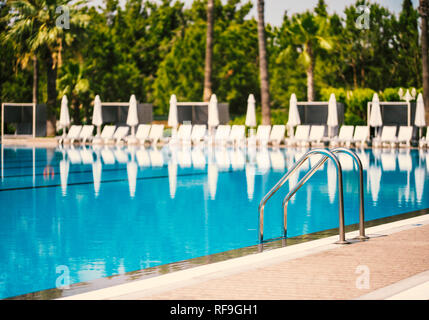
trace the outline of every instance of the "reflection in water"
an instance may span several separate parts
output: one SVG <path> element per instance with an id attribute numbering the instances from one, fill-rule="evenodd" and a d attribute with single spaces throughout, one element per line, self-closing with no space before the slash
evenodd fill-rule
<path id="1" fill-rule="evenodd" d="M 176 189 L 181 187 L 183 183 L 178 183 L 178 171 L 189 170 L 199 170 L 207 173 L 207 185 L 210 195 L 210 199 L 215 200 L 218 187 L 218 177 L 221 172 L 243 172 L 247 190 L 247 197 L 249 201 L 254 201 L 255 183 L 255 176 L 268 176 L 276 173 L 280 174 L 277 180 L 298 160 L 309 150 L 305 148 L 268 149 L 253 146 L 248 148 L 204 147 L 179 146 L 159 148 L 102 146 L 97 148 L 86 147 L 74 148 L 46 149 L 46 163 L 43 173 L 45 184 L 54 183 L 56 179 L 55 172 L 59 171 L 61 188 L 63 197 L 67 195 L 67 183 L 75 182 L 78 165 L 91 165 L 94 194 L 97 198 L 100 193 L 100 187 L 103 182 L 102 177 L 103 167 L 113 171 L 120 170 L 121 164 L 126 166 L 121 170 L 126 170 L 130 197 L 135 198 L 139 175 L 146 169 L 163 169 L 165 164 L 167 169 L 166 173 L 169 178 L 169 195 L 172 200 L 176 197 Z M 429 153 L 423 150 L 413 151 L 407 150 L 383 149 L 367 150 L 359 149 L 355 151 L 361 160 L 366 177 L 366 189 L 374 205 L 378 202 L 384 174 L 388 178 L 389 173 L 398 175 L 396 190 L 398 197 L 398 204 L 412 200 L 421 203 L 424 196 L 424 189 L 429 169 Z M 328 160 L 318 171 L 325 171 L 326 182 L 324 186 L 325 194 L 329 194 L 329 201 L 332 205 L 336 201 L 337 187 L 337 173 L 332 161 Z M 288 180 L 289 190 L 293 188 L 301 177 L 314 165 L 321 159 L 321 155 L 316 155 L 309 158 L 304 165 Z M 338 154 L 343 172 L 353 171 L 357 169 L 352 158 L 344 154 Z M 35 148 L 31 148 L 32 156 L 33 185 L 37 184 Z M 5 149 L 2 145 L 2 156 L 1 169 L 3 181 L 7 170 L 7 162 L 4 158 Z M 52 161 L 53 163 L 48 178 L 45 170 Z M 55 168 L 55 161 L 54 156 L 62 155 Z M 273 185 L 264 186 L 262 190 L 268 191 Z M 294 202 L 296 195 L 290 200 Z M 186 183 L 182 186 L 187 187 Z"/>
<path id="2" fill-rule="evenodd" d="M 2 179 L 0 185 L 0 201 L 8 205 L 0 207 L 0 241 L 8 245 L 0 246 L 0 275 L 7 274 L 4 286 L 0 285 L 0 297 L 55 287 L 55 266 L 69 265 L 73 283 L 206 255 L 257 244 L 257 211 L 260 200 L 304 153 L 304 149 L 231 148 L 177 147 L 173 148 L 113 147 L 102 146 L 98 148 L 74 148 L 56 149 L 30 148 L 24 149 L 2 148 Z M 427 151 L 410 150 L 356 150 L 364 167 L 365 212 L 367 221 L 391 215 L 429 208 L 429 199 L 425 195 L 429 169 Z M 338 227 L 338 186 L 336 166 L 329 160 L 296 194 L 288 206 L 288 235 L 294 236 Z M 312 157 L 267 204 L 264 224 L 267 238 L 281 236 L 282 199 L 307 172 L 309 163 L 315 164 L 319 159 Z M 340 156 L 343 173 L 345 215 L 346 224 L 358 223 L 358 214 L 356 169 L 350 157 Z M 49 164 L 55 171 L 53 178 L 45 179 L 43 170 Z M 34 279 L 45 283 L 39 286 Z M 24 281 L 29 287 L 20 286 Z"/>
<path id="3" fill-rule="evenodd" d="M 381 167 L 379 166 L 374 165 L 369 167 L 368 172 L 369 179 L 372 199 L 374 203 L 377 203 L 380 189 L 380 187 L 382 172 Z"/>
<path id="4" fill-rule="evenodd" d="M 336 165 L 332 162 L 334 161 L 328 161 L 327 170 L 328 191 L 329 199 L 331 204 L 333 204 L 334 203 L 337 191 L 337 170 Z"/>
<path id="5" fill-rule="evenodd" d="M 254 186 L 255 172 L 256 170 L 254 165 L 249 163 L 246 166 L 245 170 L 246 172 L 247 192 L 248 198 L 250 200 L 252 200 L 254 195 Z"/>
<path id="6" fill-rule="evenodd" d="M 216 196 L 217 187 L 218 175 L 218 168 L 216 164 L 214 163 L 209 163 L 208 166 L 208 184 L 209 188 L 210 196 L 212 200 L 215 200 Z"/>
<path id="7" fill-rule="evenodd" d="M 69 169 L 69 161 L 64 159 L 62 160 L 61 160 L 59 165 L 60 167 L 61 184 L 62 192 L 63 196 L 66 196 L 67 192 L 67 185 Z"/>

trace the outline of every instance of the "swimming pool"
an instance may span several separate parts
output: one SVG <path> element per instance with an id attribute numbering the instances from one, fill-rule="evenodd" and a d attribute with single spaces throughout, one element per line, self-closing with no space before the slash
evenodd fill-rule
<path id="1" fill-rule="evenodd" d="M 305 153 L 305 149 L 250 149 L 164 148 L 160 149 L 128 148 L 90 148 L 62 149 L 5 147 L 1 149 L 0 222 L 0 299 L 131 272 L 254 245 L 258 244 L 258 206 L 261 199 L 297 159 Z M 364 165 L 365 217 L 366 221 L 418 210 L 429 208 L 429 197 L 425 196 L 425 186 L 429 179 L 429 153 L 417 150 L 356 150 Z M 299 191 L 290 203 L 288 211 L 288 236 L 292 237 L 338 227 L 338 210 L 335 167 L 328 162 Z M 351 159 L 341 156 L 344 184 L 345 218 L 346 225 L 358 223 L 358 184 Z M 282 216 L 281 201 L 290 189 L 286 186 L 268 202 L 265 210 L 264 239 L 280 237 L 282 232 Z M 306 171 L 305 165 L 299 173 L 302 178 Z M 292 177 L 291 184 L 295 183 L 298 177 Z"/>

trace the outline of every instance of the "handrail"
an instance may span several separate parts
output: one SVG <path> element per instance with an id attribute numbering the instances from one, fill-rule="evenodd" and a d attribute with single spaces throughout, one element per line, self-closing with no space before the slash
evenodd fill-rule
<path id="1" fill-rule="evenodd" d="M 342 172 L 341 164 L 335 155 L 331 151 L 323 149 L 314 149 L 309 151 L 296 162 L 292 167 L 279 181 L 266 195 L 261 201 L 258 209 L 259 211 L 259 240 L 261 244 L 263 241 L 263 235 L 264 209 L 267 202 L 284 184 L 295 171 L 309 158 L 313 155 L 318 154 L 324 155 L 333 160 L 337 168 L 338 175 L 339 197 L 339 235 L 340 239 L 335 243 L 344 244 L 350 243 L 345 240 L 344 213 L 343 193 Z"/>
<path id="2" fill-rule="evenodd" d="M 332 153 L 343 153 L 347 154 L 351 156 L 358 167 L 359 171 L 359 207 L 360 205 L 359 214 L 359 225 L 360 235 L 356 238 L 360 240 L 365 240 L 369 238 L 365 235 L 364 218 L 364 203 L 363 180 L 363 167 L 359 157 L 355 153 L 348 149 L 339 147 L 331 150 Z M 282 205 L 284 212 L 284 224 L 283 229 L 284 237 L 286 237 L 287 231 L 287 206 L 289 201 L 309 178 L 329 159 L 328 156 L 325 156 L 299 181 L 292 191 L 289 192 L 284 199 Z"/>

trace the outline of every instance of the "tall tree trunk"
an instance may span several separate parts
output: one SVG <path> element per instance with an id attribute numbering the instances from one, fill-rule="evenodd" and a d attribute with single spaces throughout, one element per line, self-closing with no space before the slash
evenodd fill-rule
<path id="1" fill-rule="evenodd" d="M 266 46 L 265 30 L 264 13 L 264 0 L 258 0 L 257 4 L 258 16 L 258 33 L 259 55 L 260 80 L 261 82 L 261 94 L 262 116 L 262 125 L 271 125 L 270 106 L 269 77 Z"/>
<path id="2" fill-rule="evenodd" d="M 429 123 L 429 72 L 428 49 L 428 23 L 427 19 L 428 9 L 429 5 L 428 0 L 420 0 L 419 12 L 421 17 L 421 36 L 422 58 L 422 72 L 423 92 L 423 96 L 425 105 L 426 115 L 426 122 Z"/>
<path id="3" fill-rule="evenodd" d="M 38 103 L 38 91 L 39 81 L 38 72 L 39 74 L 38 65 L 38 60 L 36 55 L 33 55 L 32 59 L 33 61 L 33 79 L 32 102 L 36 104 Z"/>
<path id="4" fill-rule="evenodd" d="M 57 92 L 56 88 L 57 68 L 54 63 L 51 52 L 48 50 L 46 57 L 47 81 L 47 126 L 46 128 L 47 132 L 47 136 L 55 136 L 56 132 L 56 117 L 55 110 L 57 103 Z"/>
<path id="5" fill-rule="evenodd" d="M 212 66 L 213 44 L 213 40 L 214 18 L 214 0 L 208 0 L 207 9 L 207 27 L 206 44 L 205 61 L 204 84 L 203 101 L 208 102 L 212 94 Z"/>
<path id="6" fill-rule="evenodd" d="M 308 66 L 306 71 L 307 75 L 307 99 L 310 103 L 311 102 L 315 100 L 314 79 L 314 64 L 315 64 L 314 60 L 312 47 L 309 43 L 306 48 L 307 54 L 308 54 L 310 58 L 310 62 Z"/>

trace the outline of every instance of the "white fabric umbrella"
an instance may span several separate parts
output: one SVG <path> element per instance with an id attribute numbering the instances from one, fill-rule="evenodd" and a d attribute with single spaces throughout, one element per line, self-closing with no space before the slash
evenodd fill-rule
<path id="1" fill-rule="evenodd" d="M 219 125 L 219 121 L 218 106 L 217 98 L 215 94 L 211 94 L 213 95 L 211 96 L 208 108 L 208 126 L 211 127 L 215 127 Z"/>
<path id="2" fill-rule="evenodd" d="M 177 103 L 177 99 L 175 94 L 172 94 L 170 100 L 170 104 L 168 118 L 168 125 L 174 128 L 176 128 L 178 125 Z"/>
<path id="3" fill-rule="evenodd" d="M 65 94 L 62 98 L 61 104 L 60 115 L 59 123 L 61 128 L 65 129 L 66 128 L 70 125 L 70 118 L 68 106 L 68 100 L 66 95 Z M 64 134 L 62 135 L 65 135 L 65 131 L 64 129 Z"/>
<path id="4" fill-rule="evenodd" d="M 294 127 L 301 124 L 300 118 L 297 106 L 297 99 L 295 94 L 293 93 L 291 96 L 290 100 L 289 111 L 289 115 L 287 125 L 289 129 L 290 127 L 290 136 L 294 137 L 293 136 L 293 127 Z"/>
<path id="5" fill-rule="evenodd" d="M 168 118 L 168 126 L 172 127 L 172 140 L 169 142 L 175 142 L 177 133 L 177 128 L 179 124 L 178 121 L 177 101 L 177 98 L 175 94 L 172 94 L 170 98 L 170 102 Z"/>
<path id="6" fill-rule="evenodd" d="M 383 125 L 380 107 L 379 98 L 377 93 L 375 93 L 373 97 L 371 110 L 369 122 L 370 126 L 375 127 L 379 127 Z"/>
<path id="7" fill-rule="evenodd" d="M 333 136 L 332 135 L 332 128 L 337 127 L 338 123 L 337 102 L 335 96 L 336 95 L 332 93 L 330 96 L 328 104 L 328 115 L 327 124 L 329 128 L 329 137 Z"/>
<path id="8" fill-rule="evenodd" d="M 101 99 L 100 99 L 99 95 L 96 95 L 94 102 L 94 107 L 93 111 L 92 124 L 96 126 L 97 128 L 97 135 L 99 138 L 99 136 L 101 132 L 101 125 L 103 124 L 102 113 Z"/>
<path id="9" fill-rule="evenodd" d="M 423 127 L 426 126 L 425 115 L 425 111 L 424 104 L 423 95 L 420 93 L 417 98 L 416 112 L 415 117 L 415 126 L 419 127 Z"/>
<path id="10" fill-rule="evenodd" d="M 255 103 L 256 102 L 253 94 L 250 94 L 248 98 L 247 111 L 246 116 L 245 125 L 249 127 L 256 127 L 257 123 L 256 122 Z"/>
<path id="11" fill-rule="evenodd" d="M 130 97 L 128 113 L 127 118 L 127 122 L 126 120 L 127 125 L 131 127 L 131 135 L 134 139 L 135 137 L 135 128 L 138 124 L 139 123 L 137 109 L 137 101 L 135 96 L 134 94 Z"/>

